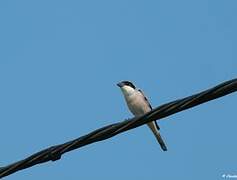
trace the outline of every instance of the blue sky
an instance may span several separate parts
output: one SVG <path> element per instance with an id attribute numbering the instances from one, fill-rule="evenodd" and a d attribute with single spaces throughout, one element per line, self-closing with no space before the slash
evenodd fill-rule
<path id="1" fill-rule="evenodd" d="M 196 1 L 182 0 L 156 1 L 122 0 L 118 1 L 100 0 L 79 1 L 43 0 L 39 1 L 21 0 L 1 1 L 0 2 L 0 95 L 1 143 L 0 166 L 6 165 L 52 145 L 59 144 L 78 137 L 105 125 L 123 120 L 132 116 L 128 111 L 121 93 L 116 84 L 119 80 L 131 80 L 145 92 L 154 107 L 170 101 L 187 96 L 211 87 L 222 82 L 236 77 L 237 57 L 237 21 L 236 0 L 202 0 Z M 6 178 L 10 180 L 51 179 L 115 179 L 134 179 L 138 180 L 151 179 L 222 179 L 221 174 L 237 174 L 236 165 L 236 110 L 237 94 L 232 94 L 225 97 L 177 114 L 160 121 L 161 132 L 168 147 L 168 152 L 162 152 L 154 137 L 147 127 L 143 126 L 104 141 L 90 145 L 64 155 L 60 161 L 45 163 L 23 171 L 18 172 Z"/>

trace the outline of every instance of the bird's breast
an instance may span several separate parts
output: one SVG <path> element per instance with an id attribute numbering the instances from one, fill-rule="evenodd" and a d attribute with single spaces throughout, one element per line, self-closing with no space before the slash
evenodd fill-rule
<path id="1" fill-rule="evenodd" d="M 139 116 L 144 114 L 150 111 L 150 109 L 146 102 L 144 101 L 144 97 L 136 94 L 132 95 L 130 95 L 130 96 L 126 98 L 126 101 L 129 109 L 134 115 L 135 116 Z"/>

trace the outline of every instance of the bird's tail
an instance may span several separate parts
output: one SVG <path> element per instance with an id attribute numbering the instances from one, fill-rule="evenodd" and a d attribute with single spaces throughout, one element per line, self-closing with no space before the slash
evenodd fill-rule
<path id="1" fill-rule="evenodd" d="M 155 122 L 149 122 L 147 125 L 149 126 L 155 136 L 163 151 L 167 151 L 167 148 L 158 130 L 155 125 Z"/>
<path id="2" fill-rule="evenodd" d="M 163 151 L 167 151 L 167 148 L 159 132 L 155 133 L 155 136 L 159 143 Z"/>

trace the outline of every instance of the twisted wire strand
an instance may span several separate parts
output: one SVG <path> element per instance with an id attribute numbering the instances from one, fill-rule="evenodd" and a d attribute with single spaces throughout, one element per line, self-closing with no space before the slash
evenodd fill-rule
<path id="1" fill-rule="evenodd" d="M 28 168 L 33 166 L 37 164 L 43 163 L 49 161 L 54 161 L 59 160 L 64 153 L 74 150 L 92 143 L 104 140 L 114 136 L 121 133 L 145 124 L 151 121 L 158 120 L 176 113 L 193 107 L 212 100 L 229 94 L 237 91 L 237 79 L 232 79 L 216 86 L 212 88 L 196 94 L 177 100 L 167 103 L 156 108 L 142 116 L 136 117 L 106 126 L 78 138 L 62 144 L 56 145 L 40 151 L 24 159 L 6 166 L 0 168 L 0 178 L 7 176 L 16 172 L 20 170 Z"/>

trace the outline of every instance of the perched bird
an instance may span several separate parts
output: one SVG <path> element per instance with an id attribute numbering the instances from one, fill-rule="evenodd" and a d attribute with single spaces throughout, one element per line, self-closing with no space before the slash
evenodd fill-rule
<path id="1" fill-rule="evenodd" d="M 132 83 L 128 81 L 123 81 L 117 84 L 120 88 L 123 94 L 126 101 L 127 105 L 129 109 L 133 114 L 135 116 L 140 116 L 152 110 L 152 108 L 149 102 L 142 91 L 140 89 L 136 89 L 136 88 L 133 83 Z M 160 129 L 156 121 L 154 121 L 147 123 L 147 124 L 155 136 L 159 143 L 163 151 L 167 151 L 167 148 L 159 132 L 159 128 Z"/>

